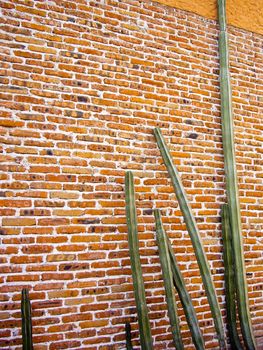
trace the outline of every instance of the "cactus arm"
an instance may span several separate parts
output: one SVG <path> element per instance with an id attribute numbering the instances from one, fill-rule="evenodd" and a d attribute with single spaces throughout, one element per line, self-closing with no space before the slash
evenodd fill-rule
<path id="1" fill-rule="evenodd" d="M 218 337 L 220 348 L 225 349 L 226 347 L 223 324 L 219 304 L 217 299 L 209 265 L 205 254 L 198 228 L 189 204 L 182 184 L 178 172 L 173 164 L 172 157 L 170 153 L 159 128 L 154 129 L 154 134 L 165 165 L 171 178 L 172 182 L 180 208 L 184 217 L 184 220 L 191 239 L 197 260 L 206 293 L 214 321 L 215 327 Z"/>
<path id="2" fill-rule="evenodd" d="M 222 229 L 223 237 L 224 253 L 225 279 L 226 301 L 227 317 L 230 339 L 231 345 L 231 349 L 236 350 L 242 350 L 242 346 L 239 340 L 237 331 L 236 316 L 236 309 L 235 296 L 236 292 L 234 266 L 232 246 L 231 239 L 231 231 L 229 215 L 229 209 L 227 204 L 222 205 Z"/>
<path id="3" fill-rule="evenodd" d="M 31 311 L 31 307 L 28 290 L 23 288 L 21 298 L 21 305 L 22 325 L 22 336 L 23 350 L 33 350 L 32 332 Z"/>
<path id="4" fill-rule="evenodd" d="M 168 249 L 171 262 L 171 267 L 173 275 L 174 284 L 180 298 L 185 314 L 186 318 L 192 337 L 195 346 L 197 350 L 205 350 L 205 345 L 194 308 L 192 302 L 191 298 L 186 288 L 184 280 L 177 263 L 175 255 L 172 246 L 168 237 L 168 235 L 166 235 Z"/>
<path id="5" fill-rule="evenodd" d="M 129 322 L 128 321 L 125 325 L 125 329 L 126 341 L 126 350 L 133 350 L 131 339 L 131 326 Z"/>
<path id="6" fill-rule="evenodd" d="M 148 310 L 146 300 L 144 284 L 142 275 L 142 271 L 139 254 L 139 246 L 137 226 L 137 219 L 135 201 L 135 196 L 133 176 L 132 172 L 128 171 L 125 176 L 125 190 L 126 212 L 126 216 L 128 231 L 128 240 L 131 264 L 132 275 L 138 319 L 140 336 L 141 346 L 142 350 L 153 350 L 153 343 L 151 333 L 150 324 L 148 316 Z"/>
<path id="7" fill-rule="evenodd" d="M 174 344 L 177 350 L 181 350 L 184 349 L 179 326 L 179 321 L 174 291 L 173 281 L 173 277 L 171 267 L 169 254 L 166 237 L 161 218 L 160 210 L 155 208 L 154 212 L 156 228 L 156 234 L 159 253 L 165 290 L 168 312 Z"/>
<path id="8" fill-rule="evenodd" d="M 218 9 L 220 29 L 219 38 L 220 77 L 221 105 L 222 127 L 222 135 L 225 167 L 226 181 L 227 199 L 229 207 L 230 220 L 232 235 L 232 242 L 235 264 L 238 306 L 240 323 L 245 344 L 248 350 L 252 350 L 256 349 L 256 345 L 252 330 L 252 326 L 249 311 L 249 305 L 245 269 L 242 235 L 239 199 L 238 194 L 238 184 L 237 179 L 235 157 L 234 134 L 233 126 L 232 105 L 231 87 L 229 67 L 228 44 L 228 38 L 226 20 L 225 0 L 218 0 Z"/>

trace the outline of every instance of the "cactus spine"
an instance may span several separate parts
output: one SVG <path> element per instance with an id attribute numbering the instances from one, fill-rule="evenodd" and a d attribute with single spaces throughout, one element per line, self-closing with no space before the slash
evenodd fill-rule
<path id="1" fill-rule="evenodd" d="M 225 277 L 226 303 L 228 325 L 231 345 L 231 349 L 236 350 L 242 350 L 242 347 L 238 337 L 236 319 L 236 305 L 235 301 L 236 287 L 234 268 L 233 253 L 231 239 L 231 231 L 229 215 L 229 209 L 227 204 L 222 205 L 222 231 L 223 235 L 224 255 Z"/>
<path id="2" fill-rule="evenodd" d="M 226 17 L 225 0 L 218 0 L 218 9 L 220 29 L 219 38 L 220 77 L 221 103 L 222 129 L 222 134 L 226 179 L 227 200 L 229 207 L 230 220 L 232 236 L 232 246 L 235 264 L 235 268 L 238 306 L 240 323 L 243 336 L 246 347 L 250 350 L 256 349 L 256 345 L 252 330 L 252 326 L 249 311 L 249 305 L 247 287 L 245 272 L 245 268 L 242 237 L 240 209 L 238 193 L 238 186 L 236 170 L 234 138 L 232 107 L 231 85 L 229 68 L 228 39 Z"/>
<path id="3" fill-rule="evenodd" d="M 31 310 L 31 306 L 29 297 L 29 293 L 27 289 L 23 289 L 22 291 L 21 300 L 21 305 L 22 325 L 22 336 L 23 350 L 33 350 L 32 331 Z"/>
<path id="4" fill-rule="evenodd" d="M 135 196 L 133 175 L 131 171 L 128 171 L 125 176 L 125 190 L 126 212 L 126 216 L 128 231 L 128 239 L 130 255 L 132 275 L 138 318 L 140 336 L 141 346 L 142 350 L 153 350 L 153 343 L 151 333 L 150 324 L 148 316 L 148 309 L 146 303 L 146 299 L 143 279 L 142 274 L 142 270 L 140 262 L 139 251 L 139 246 L 137 226 L 137 219 L 135 201 Z"/>
<path id="5" fill-rule="evenodd" d="M 163 226 L 159 209 L 155 209 L 154 212 L 156 227 L 156 233 L 158 246 L 161 265 L 165 289 L 166 299 L 171 328 L 174 344 L 177 350 L 181 350 L 184 349 L 179 326 L 179 318 L 178 318 L 176 302 L 175 298 L 172 273 L 169 254 L 166 236 Z"/>
<path id="6" fill-rule="evenodd" d="M 186 288 L 184 280 L 177 263 L 172 246 L 168 237 L 166 235 L 168 249 L 169 251 L 169 255 L 171 262 L 171 266 L 173 275 L 173 279 L 175 287 L 177 291 L 183 307 L 186 318 L 192 337 L 195 346 L 197 350 L 205 350 L 205 346 L 201 331 L 199 325 L 197 317 L 193 306 L 191 298 Z"/>
<path id="7" fill-rule="evenodd" d="M 216 296 L 215 289 L 210 271 L 210 269 L 204 250 L 196 222 L 193 215 L 177 170 L 173 164 L 172 157 L 170 153 L 159 128 L 154 129 L 154 134 L 165 165 L 171 178 L 178 202 L 184 218 L 193 246 L 197 260 L 210 307 L 219 341 L 220 348 L 225 349 L 226 347 L 223 324 L 219 304 Z"/>

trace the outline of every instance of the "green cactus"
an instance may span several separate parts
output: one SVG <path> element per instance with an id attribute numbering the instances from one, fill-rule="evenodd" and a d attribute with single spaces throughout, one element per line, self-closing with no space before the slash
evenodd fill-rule
<path id="1" fill-rule="evenodd" d="M 125 327 L 126 343 L 126 350 L 133 350 L 131 339 L 131 326 L 129 322 L 126 322 Z"/>
<path id="2" fill-rule="evenodd" d="M 154 212 L 156 228 L 157 243 L 158 245 L 160 259 L 165 289 L 166 299 L 171 328 L 174 344 L 176 349 L 180 350 L 184 349 L 180 331 L 179 322 L 176 303 L 173 282 L 173 277 L 171 267 L 171 263 L 168 248 L 166 236 L 163 226 L 159 209 L 155 209 Z"/>
<path id="3" fill-rule="evenodd" d="M 245 344 L 247 349 L 252 350 L 256 349 L 256 343 L 253 334 L 251 320 L 249 310 L 249 304 L 245 268 L 241 223 L 241 219 L 238 192 L 238 184 L 236 170 L 233 120 L 232 111 L 232 97 L 230 77 L 229 64 L 228 36 L 227 31 L 225 0 L 218 0 L 218 15 L 220 27 L 219 40 L 220 75 L 221 106 L 222 128 L 222 135 L 226 180 L 227 201 L 229 206 L 229 213 L 232 237 L 232 247 L 235 265 L 235 274 L 237 290 L 237 296 L 240 324 Z"/>
<path id="4" fill-rule="evenodd" d="M 169 254 L 171 261 L 171 266 L 173 275 L 173 279 L 175 287 L 177 291 L 182 304 L 188 325 L 192 336 L 193 342 L 197 350 L 204 350 L 205 346 L 202 334 L 199 325 L 198 321 L 193 305 L 191 298 L 186 288 L 184 280 L 177 263 L 175 255 L 171 244 L 168 235 L 166 235 L 167 243 Z"/>
<path id="5" fill-rule="evenodd" d="M 225 350 L 226 346 L 224 333 L 224 329 L 219 304 L 216 296 L 215 289 L 211 274 L 209 265 L 203 247 L 200 234 L 185 192 L 178 173 L 173 163 L 172 157 L 166 144 L 159 128 L 155 128 L 154 134 L 165 165 L 171 178 L 177 199 L 184 218 L 185 223 L 191 239 L 197 260 L 208 300 L 214 321 L 215 327 L 218 337 L 220 348 Z"/>
<path id="6" fill-rule="evenodd" d="M 31 306 L 29 297 L 29 293 L 27 289 L 23 289 L 22 291 L 21 300 L 21 305 L 22 325 L 22 336 L 23 350 L 33 350 L 32 330 L 31 311 Z"/>
<path id="7" fill-rule="evenodd" d="M 232 245 L 231 238 L 231 231 L 229 215 L 229 209 L 227 204 L 222 205 L 222 231 L 223 235 L 224 255 L 225 277 L 226 303 L 227 315 L 227 319 L 230 339 L 231 345 L 231 349 L 236 350 L 242 350 L 242 346 L 239 339 L 237 331 L 236 316 L 236 305 L 235 301 L 236 289 L 236 285 L 234 269 L 234 265 Z"/>
<path id="8" fill-rule="evenodd" d="M 128 231 L 128 239 L 130 255 L 132 275 L 138 318 L 140 336 L 141 346 L 142 350 L 153 350 L 153 343 L 151 333 L 150 324 L 148 316 L 148 310 L 146 300 L 144 284 L 142 275 L 142 271 L 139 254 L 139 246 L 137 226 L 137 219 L 135 201 L 135 196 L 133 175 L 131 171 L 128 171 L 125 176 L 125 190 L 126 212 L 126 216 Z"/>

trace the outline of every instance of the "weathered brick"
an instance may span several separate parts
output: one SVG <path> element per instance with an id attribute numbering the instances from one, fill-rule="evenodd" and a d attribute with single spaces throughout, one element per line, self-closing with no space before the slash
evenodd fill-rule
<path id="1" fill-rule="evenodd" d="M 48 253 L 53 251 L 53 247 L 50 245 L 40 245 L 42 246 L 36 245 L 28 245 L 30 246 L 23 247 L 22 250 L 24 254 L 39 254 Z"/>
<path id="2" fill-rule="evenodd" d="M 5 226 L 29 226 L 36 225 L 36 219 L 34 218 L 3 218 L 2 221 L 2 225 Z"/>

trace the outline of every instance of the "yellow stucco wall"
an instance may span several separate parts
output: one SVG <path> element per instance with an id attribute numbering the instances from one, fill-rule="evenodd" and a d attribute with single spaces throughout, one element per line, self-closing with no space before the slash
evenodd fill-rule
<path id="1" fill-rule="evenodd" d="M 263 0 L 226 0 L 227 6 L 227 18 L 228 24 L 250 31 L 258 33 L 263 34 Z M 177 8 L 192 12 L 211 19 L 217 19 L 217 0 L 155 0 L 160 3 L 161 3 Z"/>

